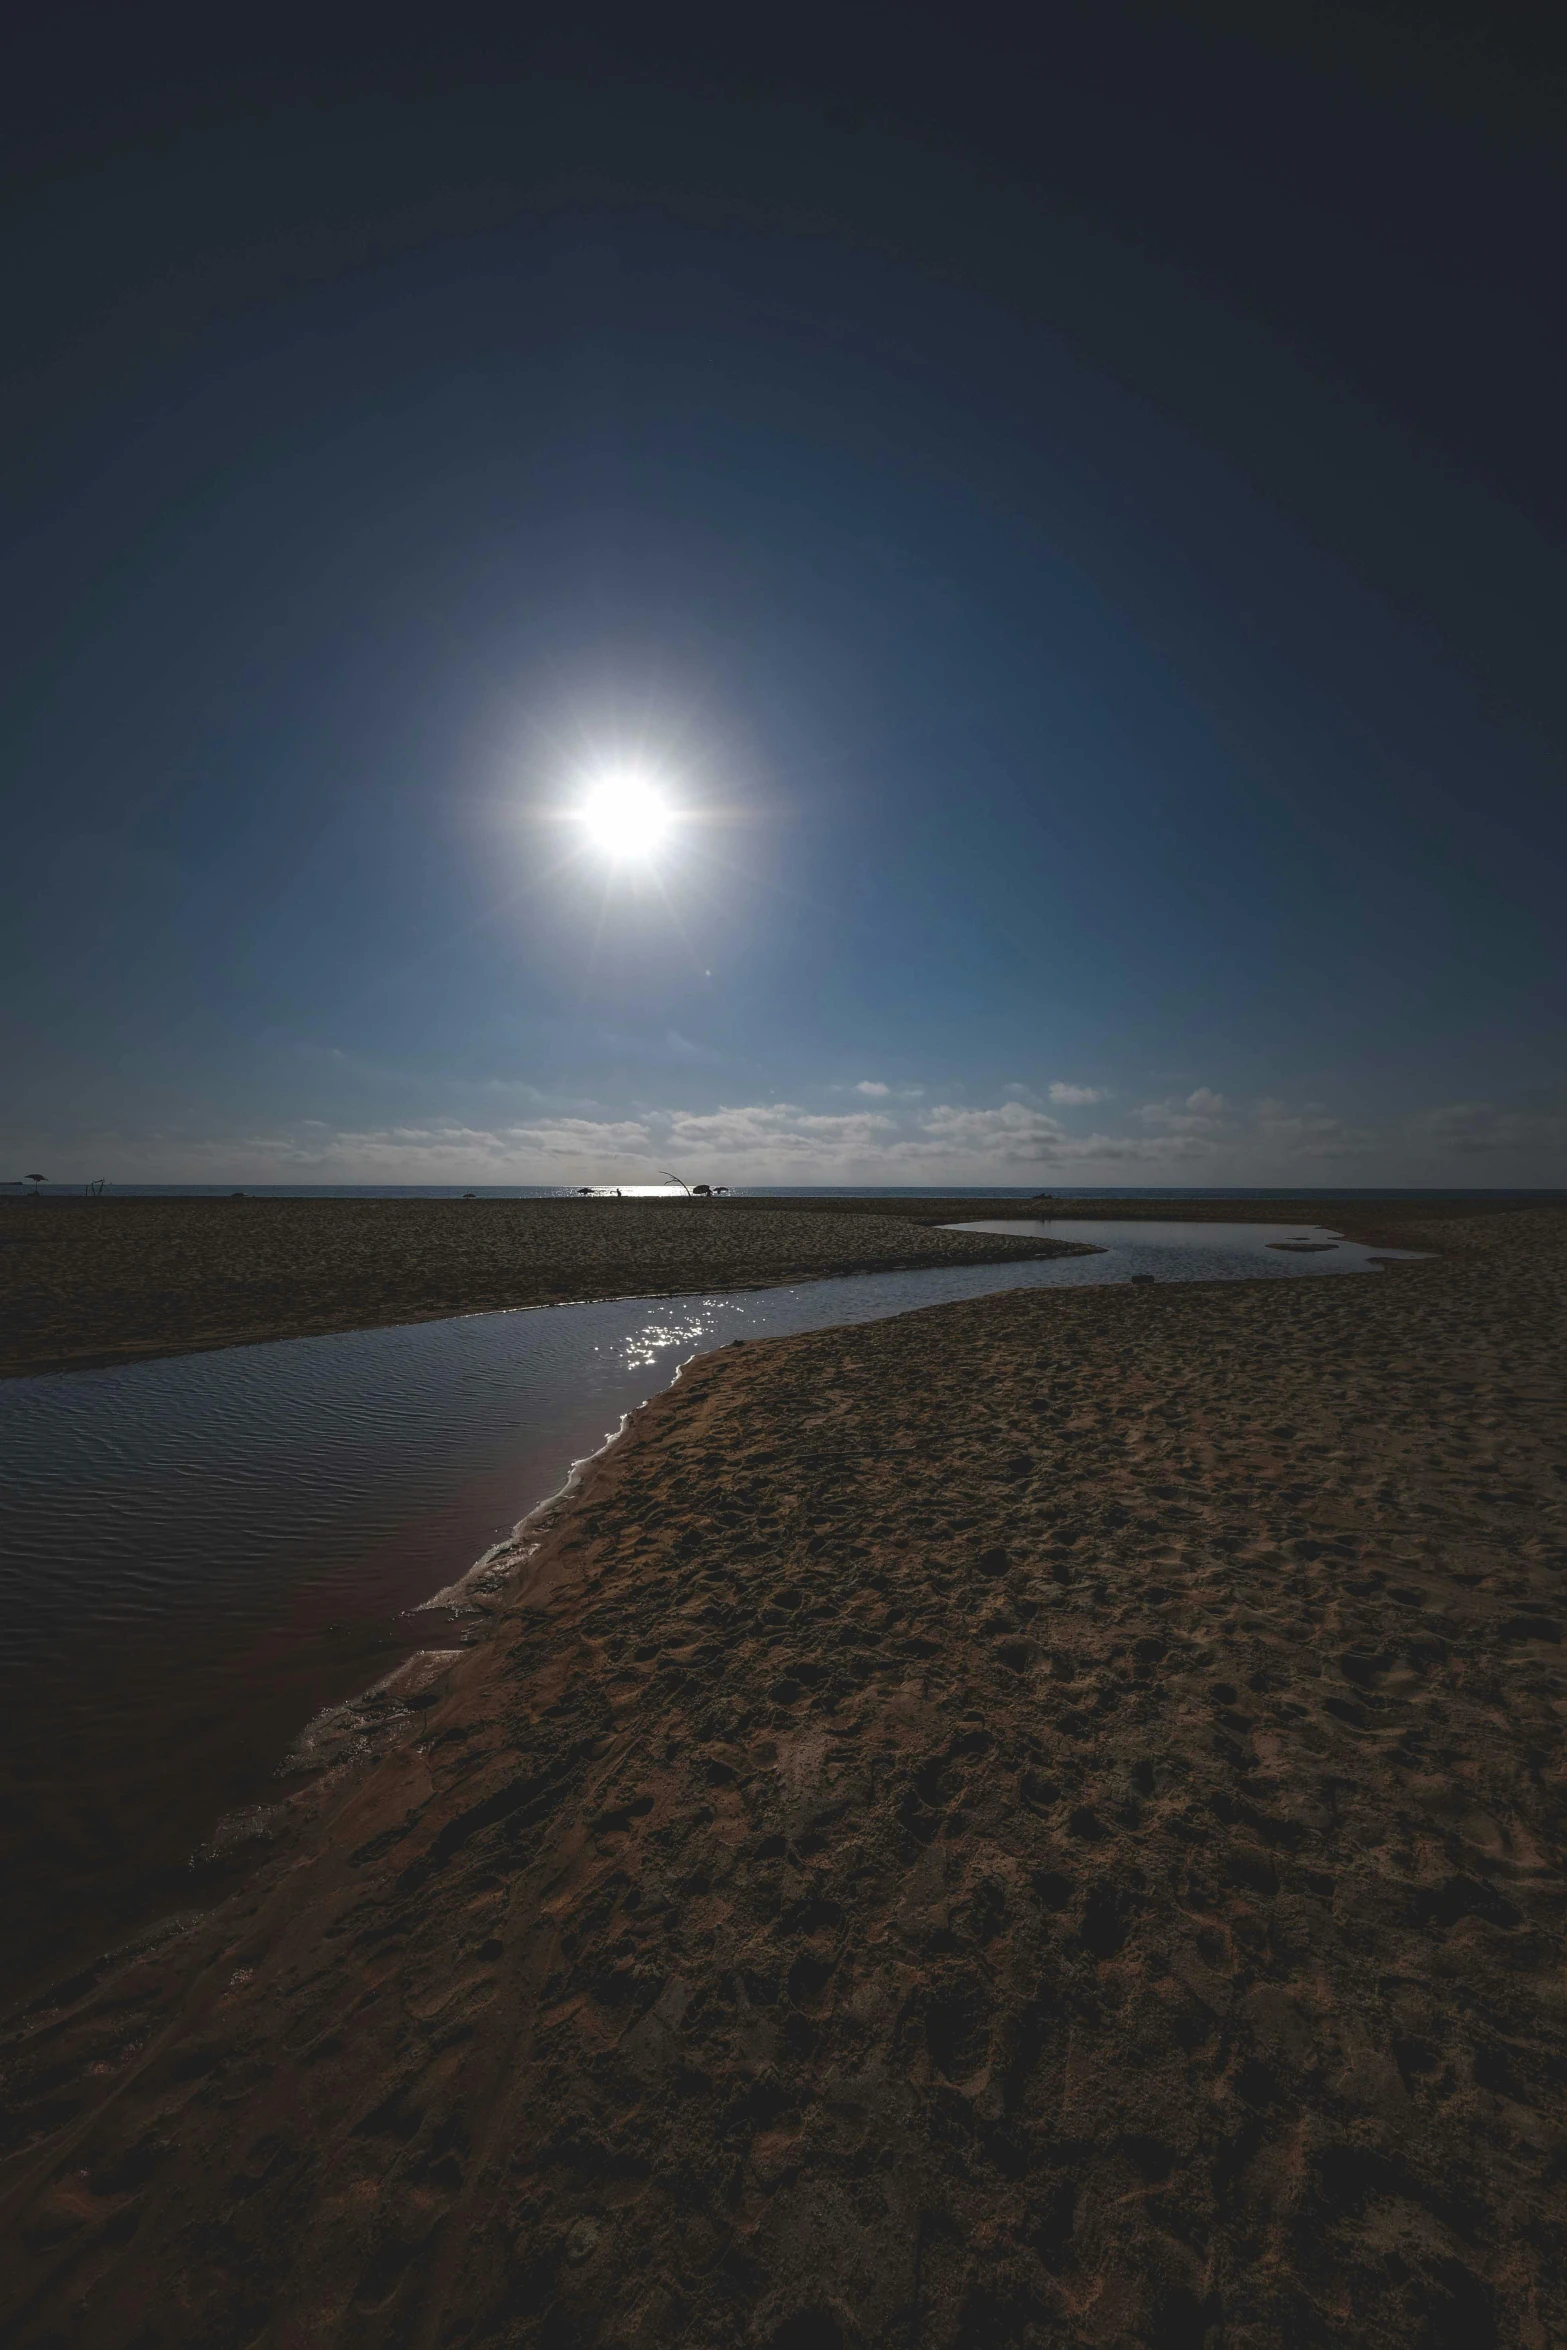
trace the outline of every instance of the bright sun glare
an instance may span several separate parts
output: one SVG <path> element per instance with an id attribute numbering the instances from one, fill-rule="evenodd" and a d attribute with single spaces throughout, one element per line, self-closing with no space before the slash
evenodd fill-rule
<path id="1" fill-rule="evenodd" d="M 603 779 L 593 788 L 577 812 L 591 845 L 599 852 L 618 861 L 647 860 L 657 848 L 673 823 L 673 813 L 658 791 L 638 774 L 620 774 Z"/>

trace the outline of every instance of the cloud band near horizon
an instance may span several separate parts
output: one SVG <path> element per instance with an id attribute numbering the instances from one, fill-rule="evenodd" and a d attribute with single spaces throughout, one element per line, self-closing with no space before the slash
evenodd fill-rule
<path id="1" fill-rule="evenodd" d="M 336 1130 L 310 1120 L 272 1133 L 226 1136 L 100 1134 L 92 1139 L 93 1166 L 55 1179 L 80 1181 L 102 1172 L 125 1181 L 517 1184 L 642 1183 L 674 1165 L 692 1179 L 750 1185 L 841 1182 L 1019 1184 L 1060 1171 L 1079 1184 L 1119 1180 L 1225 1186 L 1250 1182 L 1321 1184 L 1337 1166 L 1346 1182 L 1438 1182 L 1451 1164 L 1501 1180 L 1507 1159 L 1546 1153 L 1567 1169 L 1567 1115 L 1502 1110 L 1482 1102 L 1444 1105 L 1378 1133 L 1334 1117 L 1316 1103 L 1294 1106 L 1272 1096 L 1239 1104 L 1207 1088 L 1130 1112 L 1135 1131 L 1074 1133 L 1035 1099 L 1008 1099 L 991 1107 L 919 1102 L 914 1088 L 879 1088 L 869 1080 L 854 1089 L 879 1106 L 819 1112 L 789 1101 L 721 1106 L 711 1111 L 653 1107 L 616 1117 L 541 1110 L 514 1122 L 483 1126 L 452 1120 Z M 1108 1098 L 1101 1089 L 1050 1087 L 1050 1098 Z M 45 1165 L 49 1146 L 36 1137 L 20 1145 L 25 1156 Z"/>

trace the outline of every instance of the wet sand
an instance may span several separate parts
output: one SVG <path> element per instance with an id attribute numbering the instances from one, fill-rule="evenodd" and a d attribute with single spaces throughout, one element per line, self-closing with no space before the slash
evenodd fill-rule
<path id="1" fill-rule="evenodd" d="M 594 1200 L 89 1199 L 47 1196 L 0 1201 L 0 1377 L 84 1367 L 191 1350 L 573 1300 L 761 1287 L 822 1277 L 1049 1255 L 1064 1243 L 968 1236 L 930 1228 L 949 1214 L 945 1203 Z"/>
<path id="2" fill-rule="evenodd" d="M 1382 1237 L 1444 1252 L 1368 1279 L 1017 1293 L 706 1357 L 641 1414 L 489 1598 L 491 1636 L 344 1715 L 259 1828 L 266 1856 L 235 1896 L 36 2002 L 7 2035 L 0 2309 L 25 2344 L 379 2344 L 1020 2345 L 1546 2345 L 1566 2338 L 1567 2003 L 1562 1882 L 1567 1214 L 1397 1219 Z"/>

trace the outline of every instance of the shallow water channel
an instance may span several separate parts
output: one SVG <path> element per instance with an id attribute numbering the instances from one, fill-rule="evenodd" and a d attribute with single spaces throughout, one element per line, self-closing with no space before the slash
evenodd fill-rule
<path id="1" fill-rule="evenodd" d="M 188 1859 L 220 1814 L 259 1799 L 292 1739 L 317 1710 L 375 1682 L 409 1647 L 440 1645 L 442 1617 L 405 1614 L 461 1574 L 698 1352 L 1015 1288 L 1075 1286 L 1132 1279 L 1287 1278 L 1374 1269 L 1373 1251 L 1306 1226 L 998 1221 L 962 1229 L 1044 1233 L 1097 1245 L 1100 1255 L 823 1280 L 777 1289 L 512 1310 L 0 1383 L 0 1564 L 7 1636 L 0 1648 L 0 1726 L 10 1804 L 0 1809 L 0 1866 L 9 1887 L 0 1986 L 106 1939 L 133 1918 L 197 1890 Z M 1321 1253 L 1278 1253 L 1268 1241 L 1332 1241 Z"/>

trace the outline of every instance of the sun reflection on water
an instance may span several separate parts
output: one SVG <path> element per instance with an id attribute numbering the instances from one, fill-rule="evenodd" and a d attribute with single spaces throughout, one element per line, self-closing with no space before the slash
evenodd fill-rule
<path id="1" fill-rule="evenodd" d="M 711 1313 L 695 1312 L 680 1320 L 664 1319 L 648 1322 L 627 1337 L 624 1343 L 626 1368 L 639 1369 L 653 1365 L 661 1353 L 672 1347 L 693 1345 L 711 1335 L 716 1326 L 716 1317 Z"/>

